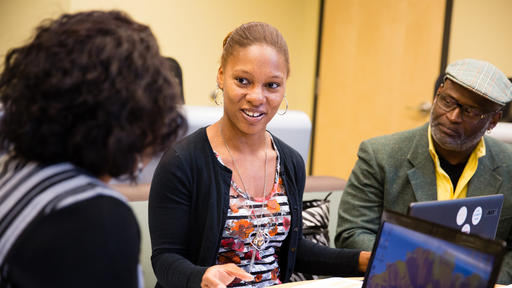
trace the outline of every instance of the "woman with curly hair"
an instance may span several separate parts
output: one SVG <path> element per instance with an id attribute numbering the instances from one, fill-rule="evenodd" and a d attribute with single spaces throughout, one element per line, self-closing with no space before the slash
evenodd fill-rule
<path id="1" fill-rule="evenodd" d="M 117 11 L 105 12 L 94 11 L 63 15 L 56 20 L 43 22 L 37 29 L 33 40 L 24 46 L 10 50 L 5 59 L 4 68 L 0 77 L 0 102 L 4 109 L 0 124 L 0 149 L 6 153 L 0 160 L 0 287 L 136 287 L 140 284 L 138 263 L 140 240 L 139 230 L 134 215 L 121 194 L 109 188 L 105 183 L 112 177 L 128 175 L 133 178 L 146 161 L 172 143 L 185 126 L 184 118 L 178 111 L 179 100 L 177 83 L 166 60 L 160 54 L 156 40 L 148 27 L 133 21 L 129 16 Z"/>

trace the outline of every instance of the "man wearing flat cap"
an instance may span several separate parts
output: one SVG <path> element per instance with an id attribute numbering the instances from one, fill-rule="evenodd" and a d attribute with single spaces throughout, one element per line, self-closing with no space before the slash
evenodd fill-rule
<path id="1" fill-rule="evenodd" d="M 384 208 L 406 214 L 410 202 L 451 199 L 496 194 L 504 194 L 504 202 L 498 227 L 496 238 L 506 241 L 508 247 L 512 247 L 512 147 L 492 138 L 485 136 L 485 132 L 494 128 L 502 115 L 502 107 L 512 99 L 512 84 L 503 73 L 490 63 L 472 59 L 464 59 L 450 64 L 447 68 L 443 84 L 438 88 L 431 112 L 429 123 L 415 129 L 375 138 L 362 142 L 358 152 L 358 159 L 349 179 L 340 202 L 337 234 L 335 240 L 337 247 L 371 250 L 379 227 L 381 214 Z M 508 248 L 497 283 L 512 283 L 512 248 Z"/>

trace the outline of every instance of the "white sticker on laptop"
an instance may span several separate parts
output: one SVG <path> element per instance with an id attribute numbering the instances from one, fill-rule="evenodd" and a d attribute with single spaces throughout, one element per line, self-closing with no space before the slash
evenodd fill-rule
<path id="1" fill-rule="evenodd" d="M 470 226 L 469 224 L 465 224 L 462 228 L 461 231 L 464 233 L 470 234 Z"/>
<path id="2" fill-rule="evenodd" d="M 473 225 L 477 225 L 480 221 L 482 217 L 482 211 L 483 211 L 481 206 L 477 206 L 473 212 L 472 219 L 472 223 Z"/>
<path id="3" fill-rule="evenodd" d="M 462 206 L 459 210 L 457 214 L 456 219 L 457 225 L 461 225 L 465 222 L 467 215 L 467 208 L 464 206 Z"/>

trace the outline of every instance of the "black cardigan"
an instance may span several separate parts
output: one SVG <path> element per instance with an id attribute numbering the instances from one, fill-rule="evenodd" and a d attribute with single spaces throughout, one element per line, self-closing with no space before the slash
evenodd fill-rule
<path id="1" fill-rule="evenodd" d="M 205 270 L 210 266 L 214 265 L 221 239 L 229 206 L 229 191 L 232 171 L 218 162 L 209 143 L 205 128 L 201 128 L 181 141 L 174 147 L 165 153 L 155 172 L 151 187 L 149 202 L 149 224 L 152 246 L 152 263 L 158 283 L 155 287 L 199 287 Z M 325 275 L 346 276 L 360 275 L 357 271 L 359 250 L 343 250 L 330 248 L 302 239 L 302 227 L 301 206 L 305 180 L 304 162 L 298 152 L 274 136 L 273 139 L 280 154 L 281 174 L 288 198 L 292 218 L 290 231 L 280 249 L 278 257 L 281 281 L 286 283 L 294 269 L 300 272 Z"/>

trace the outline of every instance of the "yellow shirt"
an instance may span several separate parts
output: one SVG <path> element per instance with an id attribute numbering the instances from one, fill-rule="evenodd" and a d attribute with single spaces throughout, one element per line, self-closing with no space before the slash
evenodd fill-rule
<path id="1" fill-rule="evenodd" d="M 486 154 L 486 151 L 483 136 L 471 154 L 457 183 L 455 191 L 450 178 L 446 172 L 441 167 L 439 158 L 435 150 L 432 139 L 430 125 L 429 125 L 428 129 L 429 151 L 431 156 L 434 161 L 437 186 L 437 200 L 446 200 L 466 197 L 468 183 L 476 171 L 478 164 L 478 159 Z"/>

